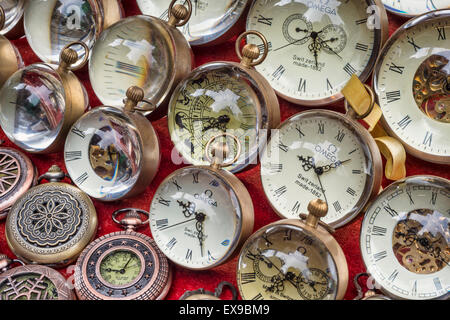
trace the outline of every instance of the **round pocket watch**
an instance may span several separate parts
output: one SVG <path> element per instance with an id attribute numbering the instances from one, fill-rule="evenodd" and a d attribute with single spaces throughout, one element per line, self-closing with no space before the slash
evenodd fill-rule
<path id="1" fill-rule="evenodd" d="M 228 153 L 229 140 L 223 144 L 217 141 L 220 136 L 212 138 L 206 149 L 211 166 L 190 166 L 179 169 L 168 176 L 158 188 L 152 201 L 150 209 L 150 228 L 156 243 L 166 256 L 176 264 L 188 269 L 197 270 L 203 270 L 213 268 L 227 261 L 253 230 L 254 218 L 253 204 L 249 193 L 241 181 L 231 173 L 221 168 L 231 165 L 239 156 L 241 148 L 237 138 L 228 134 L 222 134 L 227 139 L 232 138 L 237 146 L 236 156 L 231 161 L 223 162 L 223 155 Z M 209 154 L 211 146 L 213 159 Z"/>
<path id="2" fill-rule="evenodd" d="M 372 198 L 378 194 L 383 176 L 381 155 L 375 141 L 366 129 L 351 116 L 351 110 L 345 115 L 337 112 L 319 109 L 301 112 L 291 117 L 281 124 L 276 132 L 271 137 L 261 158 L 261 178 L 264 191 L 272 207 L 278 215 L 284 218 L 296 218 L 300 212 L 305 212 L 310 201 L 317 198 L 325 200 L 329 207 L 329 211 L 322 221 L 334 227 L 341 227 L 358 215 Z"/>
<path id="3" fill-rule="evenodd" d="M 426 13 L 430 11 L 441 9 L 450 8 L 450 4 L 448 0 L 382 0 L 385 7 L 389 12 L 399 15 L 403 17 L 409 18 Z"/>
<path id="4" fill-rule="evenodd" d="M 160 163 L 159 140 L 157 135 L 150 122 L 138 111 L 137 105 L 144 97 L 144 91 L 137 87 L 130 87 L 126 94 L 127 98 L 123 109 L 105 106 L 95 108 L 83 115 L 73 126 L 67 136 L 64 152 L 66 167 L 70 176 L 76 185 L 90 196 L 103 201 L 113 201 L 133 196 L 144 191 L 156 174 Z"/>
<path id="5" fill-rule="evenodd" d="M 48 267 L 39 265 L 25 265 L 21 260 L 15 259 L 9 259 L 6 255 L 0 254 L 0 300 L 74 300 L 75 296 L 66 279 L 57 271 Z M 15 263 L 21 264 L 21 266 L 13 267 Z"/>
<path id="6" fill-rule="evenodd" d="M 339 300 L 343 298 L 347 288 L 348 278 L 348 268 L 344 253 L 336 240 L 330 234 L 333 230 L 319 219 L 327 214 L 328 207 L 325 202 L 319 199 L 314 199 L 308 205 L 308 215 L 300 214 L 301 219 L 287 219 L 272 223 L 256 231 L 245 243 L 240 253 L 237 266 L 237 281 L 242 300 Z"/>
<path id="7" fill-rule="evenodd" d="M 0 7 L 5 14 L 5 23 L 3 27 L 4 28 L 0 28 L 0 35 L 13 39 L 21 37 L 24 33 L 23 19 L 24 9 L 25 0 L 0 0 Z"/>
<path id="8" fill-rule="evenodd" d="M 6 218 L 10 208 L 26 191 L 37 183 L 37 170 L 29 158 L 23 153 L 12 148 L 0 147 L 0 220 Z"/>
<path id="9" fill-rule="evenodd" d="M 266 78 L 281 97 L 293 103 L 309 106 L 318 106 L 328 104 L 343 99 L 341 91 L 354 73 L 363 81 L 368 79 L 382 46 L 388 35 L 388 23 L 385 9 L 379 0 L 335 1 L 298 1 L 254 0 L 247 19 L 247 29 L 258 30 L 268 38 L 270 50 L 266 60 L 255 68 Z M 254 43 L 254 37 L 249 37 L 249 42 Z"/>
<path id="10" fill-rule="evenodd" d="M 56 64 L 58 63 L 61 50 L 67 45 L 73 42 L 81 41 L 91 48 L 101 32 L 112 24 L 121 19 L 123 17 L 121 3 L 117 0 L 40 0 L 38 1 L 28 1 L 25 7 L 24 16 L 24 24 L 25 34 L 29 44 L 32 49 L 41 60 L 47 63 Z M 81 58 L 89 54 L 81 47 L 76 47 L 77 54 Z"/>
<path id="11" fill-rule="evenodd" d="M 414 156 L 427 161 L 444 164 L 450 164 L 450 147 L 447 140 L 450 135 L 450 42 L 447 37 L 450 26 L 450 10 L 440 10 L 425 14 L 409 21 L 399 28 L 388 41 L 382 51 L 375 67 L 373 81 L 379 104 L 383 112 L 382 124 L 388 133 L 402 142 L 407 152 Z"/>
<path id="12" fill-rule="evenodd" d="M 2 58 L 0 62 L 0 89 L 10 76 L 15 73 L 18 69 L 23 68 L 24 65 L 20 54 L 16 47 L 8 40 L 5 36 L 1 35 L 3 30 L 6 28 L 7 14 L 3 8 L 2 4 L 4 3 L 0 2 L 0 53 Z"/>
<path id="13" fill-rule="evenodd" d="M 193 3 L 192 16 L 190 20 L 187 24 L 180 28 L 186 38 L 189 42 L 191 46 L 214 45 L 229 39 L 239 26 L 239 22 L 244 16 L 245 9 L 251 1 L 249 0 L 227 0 L 223 1 L 205 0 L 192 0 Z M 167 20 L 169 12 L 167 8 L 167 0 L 137 0 L 138 5 L 143 14 L 160 17 L 163 20 Z M 184 3 L 184 1 L 178 1 L 178 3 Z"/>
<path id="14" fill-rule="evenodd" d="M 7 217 L 5 228 L 5 234 L 7 242 L 12 252 L 22 260 L 29 263 L 45 265 L 58 268 L 65 267 L 76 259 L 81 252 L 94 238 L 97 228 L 97 216 L 95 208 L 90 198 L 75 186 L 61 182 L 67 175 L 57 166 L 53 165 L 45 175 L 39 176 L 38 183 L 44 179 L 50 182 L 32 187 L 18 199 L 11 208 Z"/>
<path id="15" fill-rule="evenodd" d="M 145 116 L 152 113 L 152 118 L 165 115 L 170 94 L 179 81 L 192 70 L 193 55 L 189 44 L 182 34 L 176 27 L 186 24 L 189 20 L 191 13 L 191 1 L 187 0 L 188 8 L 180 4 L 174 5 L 175 0 L 170 3 L 169 9 L 171 16 L 167 22 L 154 17 L 141 15 L 126 18 L 114 24 L 103 32 L 93 47 L 89 63 L 89 76 L 94 92 L 103 104 L 118 107 L 122 106 L 122 98 L 129 87 L 136 86 L 143 88 L 146 98 L 156 106 L 156 110 L 144 112 Z"/>
<path id="16" fill-rule="evenodd" d="M 179 153 L 190 163 L 197 165 L 203 165 L 207 164 L 204 154 L 205 146 L 210 139 L 220 133 L 227 132 L 239 138 L 241 144 L 245 150 L 235 164 L 229 168 L 232 172 L 236 172 L 257 161 L 258 151 L 262 149 L 267 131 L 277 126 L 280 121 L 280 112 L 278 100 L 275 93 L 268 83 L 253 67 L 264 61 L 268 51 L 267 42 L 262 34 L 252 31 L 248 31 L 240 36 L 236 42 L 236 52 L 241 59 L 241 63 L 229 62 L 212 62 L 199 67 L 189 74 L 176 88 L 169 103 L 168 118 L 168 125 L 172 140 Z M 262 40 L 263 56 L 256 61 L 260 54 L 260 50 L 255 44 L 247 44 L 240 53 L 239 45 L 243 37 L 248 34 L 255 34 Z"/>
<path id="17" fill-rule="evenodd" d="M 149 216 L 146 211 L 132 208 L 117 210 L 112 215 L 113 220 L 127 231 L 116 232 L 105 235 L 95 240 L 83 251 L 78 259 L 75 271 L 75 289 L 79 300 L 161 300 L 165 297 L 170 288 L 172 277 L 170 267 L 166 258 L 151 238 L 143 234 L 135 232 L 136 229 L 147 224 L 149 220 L 143 221 L 141 215 Z"/>
<path id="18" fill-rule="evenodd" d="M 360 245 L 363 260 L 368 272 L 384 294 L 395 299 L 423 300 L 428 299 L 448 299 L 450 287 L 450 237 L 449 233 L 450 223 L 450 180 L 433 176 L 412 176 L 394 183 L 384 189 L 368 208 L 361 226 Z"/>
<path id="19" fill-rule="evenodd" d="M 192 291 L 186 291 L 178 300 L 223 300 L 219 297 L 222 295 L 224 287 L 228 287 L 230 289 L 232 296 L 231 300 L 237 300 L 237 291 L 235 287 L 229 282 L 223 281 L 217 287 L 213 293 L 202 288 Z"/>
<path id="20" fill-rule="evenodd" d="M 62 150 L 67 133 L 72 125 L 84 112 L 88 105 L 88 96 L 83 85 L 71 70 L 73 64 L 77 62 L 78 56 L 76 52 L 67 46 L 61 53 L 60 66 L 56 69 L 46 64 L 39 63 L 30 65 L 14 73 L 6 82 L 0 91 L 0 125 L 6 135 L 14 144 L 30 153 L 52 153 Z M 84 44 L 78 43 L 84 46 L 87 52 L 89 50 Z M 88 60 L 86 54 L 83 64 Z"/>

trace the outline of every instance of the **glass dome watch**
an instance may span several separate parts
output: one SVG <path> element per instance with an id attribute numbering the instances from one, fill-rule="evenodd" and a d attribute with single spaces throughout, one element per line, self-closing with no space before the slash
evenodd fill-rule
<path id="1" fill-rule="evenodd" d="M 208 164 L 205 158 L 205 146 L 211 138 L 226 131 L 237 137 L 245 150 L 235 164 L 226 169 L 237 172 L 252 164 L 257 162 L 258 152 L 263 149 L 268 131 L 278 125 L 280 121 L 280 112 L 278 100 L 275 93 L 268 83 L 253 67 L 263 62 L 268 52 L 267 42 L 262 34 L 253 31 L 249 31 L 239 36 L 236 42 L 236 52 L 241 59 L 241 63 L 229 62 L 211 62 L 197 68 L 181 81 L 175 89 L 169 102 L 168 119 L 168 125 L 171 138 L 176 148 L 186 161 L 195 165 L 203 165 Z M 249 34 L 256 34 L 262 41 L 262 57 L 256 60 L 260 55 L 260 48 L 254 44 L 247 44 L 243 49 L 241 55 L 239 46 L 242 38 Z"/>
<path id="2" fill-rule="evenodd" d="M 125 231 L 110 233 L 95 240 L 83 251 L 77 261 L 77 266 L 75 273 L 75 288 L 78 298 L 82 300 L 159 300 L 164 299 L 170 288 L 172 277 L 170 266 L 166 258 L 156 245 L 153 239 L 141 233 L 134 231 L 138 228 L 148 224 L 148 220 L 142 220 L 142 215 L 148 217 L 148 212 L 139 209 L 128 208 L 115 211 L 112 215 L 113 221 L 126 230 Z"/>
<path id="3" fill-rule="evenodd" d="M 240 253 L 237 266 L 237 281 L 242 300 L 338 300 L 343 299 L 348 283 L 348 269 L 345 256 L 340 246 L 330 233 L 334 230 L 319 220 L 327 214 L 328 207 L 326 203 L 318 198 L 310 202 L 308 206 L 309 215 L 302 214 L 300 219 L 287 219 L 272 223 L 260 229 L 247 239 Z"/>
<path id="4" fill-rule="evenodd" d="M 312 107 L 324 105 L 343 99 L 341 91 L 354 73 L 364 82 L 369 77 L 382 46 L 388 35 L 388 23 L 385 9 L 379 0 L 335 1 L 303 1 L 255 0 L 251 6 L 247 20 L 247 30 L 257 30 L 265 35 L 269 43 L 270 50 L 266 60 L 256 68 L 270 83 L 279 96 L 293 103 Z M 255 38 L 250 36 L 248 39 L 250 43 L 255 43 Z"/>
<path id="5" fill-rule="evenodd" d="M 103 104 L 118 107 L 122 107 L 122 99 L 127 89 L 132 86 L 139 86 L 144 90 L 146 99 L 156 106 L 156 110 L 143 113 L 157 119 L 167 113 L 167 105 L 171 93 L 180 80 L 192 70 L 193 56 L 188 42 L 176 27 L 186 24 L 189 20 L 192 8 L 190 0 L 187 1 L 188 8 L 180 4 L 174 5 L 175 0 L 170 3 L 169 9 L 172 14 L 167 22 L 154 17 L 141 15 L 128 17 L 114 24 L 103 32 L 93 47 L 89 63 L 89 76 L 94 92 Z"/>
<path id="6" fill-rule="evenodd" d="M 450 2 L 447 0 L 382 0 L 383 3 L 387 10 L 392 13 L 406 18 L 409 18 L 426 13 L 430 11 L 441 9 L 450 8 Z"/>
<path id="7" fill-rule="evenodd" d="M 24 26 L 25 32 L 29 45 L 36 54 L 43 62 L 53 64 L 58 64 L 60 53 L 65 46 L 71 43 L 80 41 L 86 44 L 90 50 L 95 41 L 103 30 L 121 19 L 123 15 L 120 1 L 116 0 L 35 0 L 31 1 L 27 1 L 24 12 Z M 83 59 L 85 54 L 88 55 L 82 47 L 76 47 L 75 49 L 79 57 Z"/>
<path id="8" fill-rule="evenodd" d="M 407 152 L 414 156 L 427 161 L 443 164 L 450 164 L 450 147 L 448 141 L 450 134 L 450 42 L 447 37 L 450 26 L 450 10 L 443 9 L 424 14 L 407 22 L 396 31 L 387 42 L 379 57 L 374 70 L 373 83 L 378 102 L 383 112 L 382 124 L 388 133 L 402 142 Z"/>
<path id="9" fill-rule="evenodd" d="M 5 254 L 0 254 L 0 300 L 75 300 L 75 296 L 66 279 L 57 271 L 48 267 L 39 265 L 25 265 L 21 260 L 8 258 Z M 21 264 L 21 266 L 12 267 L 17 263 Z"/>
<path id="10" fill-rule="evenodd" d="M 436 299 L 449 299 L 450 281 L 450 251 L 449 247 L 450 239 L 450 181 L 441 177 L 429 176 L 413 176 L 395 182 L 383 190 L 367 209 L 361 226 L 360 243 L 362 257 L 368 272 L 384 294 L 395 299 L 421 300 Z"/>
<path id="11" fill-rule="evenodd" d="M 88 96 L 83 85 L 71 70 L 74 63 L 78 61 L 78 56 L 76 52 L 67 46 L 61 53 L 60 66 L 56 69 L 47 64 L 38 63 L 30 65 L 16 72 L 9 78 L 0 91 L 0 124 L 5 134 L 14 144 L 28 152 L 45 154 L 62 150 L 67 133 L 72 125 L 84 112 L 88 105 Z M 82 43 L 78 43 L 84 46 L 87 51 L 89 49 Z M 82 63 L 86 63 L 87 55 Z"/>
<path id="12" fill-rule="evenodd" d="M 217 287 L 214 292 L 208 291 L 202 288 L 192 291 L 186 291 L 178 300 L 221 300 L 221 296 L 225 287 L 228 287 L 231 292 L 232 296 L 231 300 L 237 300 L 237 290 L 234 285 L 226 281 L 222 281 Z"/>
<path id="13" fill-rule="evenodd" d="M 75 260 L 81 252 L 93 239 L 97 230 L 97 216 L 95 208 L 90 198 L 79 189 L 72 185 L 61 182 L 67 175 L 58 167 L 53 165 L 47 173 L 39 177 L 38 182 L 45 179 L 50 182 L 32 187 L 18 199 L 11 208 L 7 217 L 5 227 L 5 234 L 8 245 L 13 253 L 23 261 L 35 264 L 39 264 L 57 268 L 65 267 Z"/>
<path id="14" fill-rule="evenodd" d="M 189 42 L 191 46 L 214 45 L 229 39 L 240 25 L 240 21 L 244 18 L 244 14 L 248 5 L 250 4 L 251 0 L 227 0 L 223 1 L 205 0 L 192 0 L 193 4 L 193 10 L 191 19 L 187 24 L 180 28 L 186 38 Z M 142 13 L 144 14 L 158 17 L 163 20 L 167 20 L 169 12 L 166 0 L 137 0 L 137 3 Z M 185 2 L 180 0 L 177 2 L 182 4 Z"/>
<path id="15" fill-rule="evenodd" d="M 123 108 L 104 106 L 95 108 L 83 115 L 72 127 L 67 136 L 64 151 L 64 156 L 66 167 L 75 184 L 82 190 L 92 197 L 104 201 L 113 201 L 136 195 L 144 191 L 156 175 L 160 162 L 160 153 L 159 140 L 156 132 L 150 122 L 138 111 L 137 104 L 143 100 L 144 94 L 143 89 L 136 87 L 132 87 L 127 90 L 127 99 Z"/>
<path id="16" fill-rule="evenodd" d="M 6 37 L 11 39 L 15 39 L 21 37 L 24 33 L 23 19 L 24 9 L 25 0 L 0 0 L 0 6 L 3 10 L 5 14 L 5 22 L 3 28 L 0 28 L 0 34 Z"/>
<path id="17" fill-rule="evenodd" d="M 205 150 L 210 160 L 211 166 L 190 166 L 179 169 L 168 176 L 160 185 L 156 191 L 150 207 L 150 228 L 156 243 L 166 256 L 173 262 L 182 267 L 193 270 L 202 270 L 214 268 L 228 261 L 253 230 L 254 214 L 252 200 L 249 193 L 242 182 L 235 175 L 221 168 L 231 165 L 239 156 L 241 148 L 237 138 L 228 134 L 223 134 L 211 139 Z M 234 159 L 226 162 L 223 161 L 231 147 L 230 137 L 237 149 Z M 225 142 L 218 142 L 219 138 L 225 138 Z"/>

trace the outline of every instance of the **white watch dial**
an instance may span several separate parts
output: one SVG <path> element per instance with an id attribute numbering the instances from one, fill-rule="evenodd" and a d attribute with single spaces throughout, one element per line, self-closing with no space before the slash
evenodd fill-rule
<path id="1" fill-rule="evenodd" d="M 381 25 L 375 27 L 372 23 L 374 14 L 379 16 L 381 11 L 379 7 L 373 6 L 375 2 L 362 0 L 354 1 L 323 1 L 319 3 L 303 0 L 288 1 L 270 0 L 256 0 L 251 7 L 247 22 L 247 30 L 256 30 L 265 35 L 269 44 L 269 54 L 263 63 L 255 67 L 270 83 L 275 90 L 283 97 L 295 103 L 310 105 L 320 105 L 330 103 L 343 96 L 339 93 L 354 73 L 364 81 L 369 75 L 381 46 Z M 254 36 L 249 36 L 248 40 L 252 43 L 259 44 L 258 39 Z"/>
<path id="2" fill-rule="evenodd" d="M 212 266 L 227 258 L 235 248 L 241 231 L 241 209 L 237 196 L 227 183 L 217 174 L 207 169 L 189 167 L 183 169 L 161 184 L 155 194 L 150 209 L 150 226 L 152 234 L 159 247 L 169 259 L 180 265 L 194 269 L 200 269 Z"/>
<path id="3" fill-rule="evenodd" d="M 422 14 L 431 11 L 439 9 L 450 8 L 450 2 L 447 0 L 382 0 L 383 4 L 385 5 L 386 9 L 392 12 L 400 15 L 413 16 Z"/>
<path id="4" fill-rule="evenodd" d="M 449 248 L 450 236 L 449 232 L 450 222 L 450 185 L 448 180 L 441 178 L 416 176 L 393 184 L 383 191 L 367 210 L 361 228 L 361 247 L 362 255 L 368 271 L 383 290 L 395 297 L 406 299 L 427 299 L 446 298 L 450 289 L 450 259 Z"/>
<path id="5" fill-rule="evenodd" d="M 343 116 L 333 112 L 316 110 L 318 111 L 301 113 L 289 119 L 280 127 L 277 134 L 273 134 L 261 159 L 261 176 L 264 190 L 271 204 L 278 214 L 286 218 L 298 218 L 300 213 L 306 213 L 308 204 L 312 200 L 320 198 L 328 203 L 328 215 L 321 220 L 335 226 L 341 226 L 353 218 L 362 208 L 370 196 L 374 177 L 374 160 L 366 144 L 355 130 L 355 125 Z"/>

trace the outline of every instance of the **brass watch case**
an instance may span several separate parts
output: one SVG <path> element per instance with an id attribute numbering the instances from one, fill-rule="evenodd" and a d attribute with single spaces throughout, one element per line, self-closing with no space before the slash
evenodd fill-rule
<path id="1" fill-rule="evenodd" d="M 23 67 L 23 63 L 21 59 L 20 54 L 6 37 L 0 35 L 0 54 L 1 58 L 0 67 L 0 88 L 6 82 L 8 78 L 18 70 Z"/>

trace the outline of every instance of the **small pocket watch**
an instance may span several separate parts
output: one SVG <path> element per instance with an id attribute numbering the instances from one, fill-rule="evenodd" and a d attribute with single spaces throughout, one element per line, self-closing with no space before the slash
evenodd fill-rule
<path id="1" fill-rule="evenodd" d="M 13 259 L 9 259 L 6 255 L 0 254 L 0 300 L 75 300 L 75 296 L 66 279 L 57 271 L 48 267 L 39 265 L 25 265 L 21 260 Z M 22 264 L 20 266 L 12 267 L 16 263 Z"/>
<path id="2" fill-rule="evenodd" d="M 239 138 L 244 150 L 236 163 L 229 168 L 232 172 L 238 172 L 250 164 L 256 163 L 259 150 L 263 149 L 266 139 L 267 131 L 278 126 L 280 119 L 280 112 L 278 100 L 275 93 L 266 80 L 253 67 L 263 62 L 268 52 L 267 40 L 259 32 L 249 31 L 240 36 L 236 42 L 236 53 L 241 59 L 241 63 L 229 62 L 216 62 L 208 63 L 194 70 L 176 88 L 169 103 L 168 118 L 169 131 L 175 146 L 185 160 L 194 165 L 203 165 L 207 164 L 205 157 L 205 146 L 211 138 L 222 132 L 228 132 Z M 246 44 L 241 55 L 239 45 L 242 38 L 249 34 L 256 34 L 262 41 L 263 55 L 257 60 L 261 50 L 254 44 Z"/>
<path id="3" fill-rule="evenodd" d="M 101 32 L 108 27 L 122 18 L 123 15 L 120 1 L 116 0 L 41 0 L 39 1 L 28 1 L 25 7 L 24 16 L 24 24 L 25 34 L 29 44 L 32 49 L 41 60 L 47 63 L 58 64 L 60 53 L 65 46 L 71 43 L 81 41 L 91 49 L 95 41 Z M 77 54 L 81 58 L 89 54 L 81 47 L 75 47 Z"/>
<path id="4" fill-rule="evenodd" d="M 329 206 L 329 211 L 322 221 L 334 227 L 341 227 L 357 216 L 371 199 L 378 194 L 381 185 L 383 173 L 381 155 L 375 141 L 366 129 L 352 117 L 351 109 L 346 115 L 337 112 L 326 110 L 309 110 L 294 115 L 281 124 L 276 133 L 272 135 L 261 158 L 261 178 L 264 191 L 274 211 L 283 218 L 294 218 L 306 210 L 309 202 L 316 198 L 324 199 Z"/>
<path id="5" fill-rule="evenodd" d="M 237 266 L 237 282 L 242 299 L 247 300 L 336 300 L 343 299 L 348 283 L 348 268 L 344 253 L 335 238 L 330 234 L 332 228 L 319 220 L 327 214 L 328 206 L 324 201 L 317 199 L 311 201 L 308 206 L 309 215 L 300 214 L 301 219 L 287 219 L 272 223 L 255 232 L 245 243 L 240 253 Z"/>
<path id="6" fill-rule="evenodd" d="M 242 182 L 235 175 L 221 168 L 231 165 L 238 159 L 241 148 L 237 138 L 227 133 L 211 139 L 206 148 L 211 166 L 191 166 L 178 169 L 167 177 L 158 188 L 152 201 L 150 209 L 150 229 L 157 245 L 171 261 L 185 268 L 195 270 L 203 270 L 213 268 L 230 259 L 232 255 L 251 233 L 253 229 L 254 215 L 252 200 L 249 193 Z M 219 137 L 232 138 L 237 146 L 236 156 L 231 161 L 223 162 L 223 155 L 228 153 L 227 149 L 228 143 L 223 144 L 216 141 Z M 213 158 L 209 156 L 210 148 Z"/>
<path id="7" fill-rule="evenodd" d="M 293 103 L 313 107 L 332 103 L 344 99 L 341 91 L 354 73 L 364 82 L 368 79 L 384 42 L 388 36 L 388 23 L 386 11 L 379 0 L 333 1 L 302 1 L 255 0 L 251 6 L 247 20 L 247 29 L 257 30 L 265 35 L 269 42 L 270 51 L 265 61 L 256 68 L 269 82 L 281 97 Z M 255 43 L 254 37 L 249 37 L 249 43 Z"/>
<path id="8" fill-rule="evenodd" d="M 191 46 L 216 45 L 229 39 L 240 25 L 240 21 L 244 16 L 247 6 L 250 4 L 251 0 L 228 0 L 224 1 L 208 0 L 193 0 L 192 16 L 190 20 L 187 24 L 180 28 L 186 38 L 189 42 Z M 167 0 L 137 0 L 137 3 L 142 13 L 147 15 L 156 16 L 163 20 L 168 20 L 169 11 L 167 8 Z M 178 3 L 185 3 L 179 0 Z"/>
<path id="9" fill-rule="evenodd" d="M 5 14 L 5 23 L 3 28 L 0 28 L 0 34 L 6 37 L 11 39 L 15 39 L 21 37 L 24 33 L 23 19 L 24 9 L 25 0 L 0 0 L 0 6 L 3 10 Z"/>
<path id="10" fill-rule="evenodd" d="M 75 123 L 67 136 L 65 147 L 65 162 L 69 175 L 78 187 L 92 197 L 104 201 L 113 201 L 133 196 L 144 191 L 156 175 L 160 162 L 160 152 L 158 136 L 151 124 L 138 110 L 137 105 L 145 97 L 142 89 L 138 87 L 132 87 L 127 90 L 127 99 L 123 109 L 106 106 L 98 107 L 86 113 Z"/>
<path id="11" fill-rule="evenodd" d="M 78 61 L 78 54 L 70 48 L 71 44 L 61 52 L 60 66 L 56 69 L 47 64 L 38 63 L 30 65 L 14 73 L 6 82 L 0 91 L 0 124 L 5 134 L 14 144 L 30 153 L 52 153 L 62 150 L 67 133 L 72 125 L 84 112 L 88 105 L 88 98 L 85 88 L 72 71 L 72 65 Z M 87 60 L 87 54 L 82 63 L 83 65 Z M 82 43 L 77 43 L 84 46 L 87 52 L 87 46 Z"/>
<path id="12" fill-rule="evenodd" d="M 26 191 L 37 183 L 37 170 L 29 158 L 23 153 L 12 148 L 0 147 L 0 220 L 6 218 L 10 208 Z"/>
<path id="13" fill-rule="evenodd" d="M 58 268 L 65 267 L 76 259 L 81 252 L 94 238 L 97 228 L 97 216 L 95 208 L 90 198 L 75 186 L 61 182 L 67 175 L 57 166 L 53 165 L 45 175 L 39 176 L 38 183 L 45 179 L 50 182 L 32 187 L 18 199 L 11 208 L 6 220 L 5 231 L 6 240 L 12 252 L 23 261 L 34 264 L 40 264 Z"/>
<path id="14" fill-rule="evenodd" d="M 382 0 L 385 7 L 388 11 L 392 13 L 406 18 L 410 18 L 416 16 L 426 13 L 430 11 L 441 9 L 450 8 L 450 2 L 447 0 L 391 0 Z"/>
<path id="15" fill-rule="evenodd" d="M 103 31 L 93 48 L 89 63 L 89 76 L 94 91 L 102 103 L 106 105 L 118 107 L 122 106 L 122 98 L 128 88 L 135 85 L 143 88 L 146 98 L 156 106 L 156 110 L 143 112 L 146 116 L 152 113 L 152 117 L 164 116 L 167 111 L 167 104 L 174 87 L 191 71 L 193 62 L 193 55 L 189 44 L 182 34 L 176 27 L 186 24 L 189 20 L 191 13 L 191 1 L 187 0 L 188 8 L 180 4 L 174 5 L 175 0 L 170 3 L 169 10 L 172 14 L 167 22 L 154 17 L 141 15 L 125 18 Z"/>
<path id="16" fill-rule="evenodd" d="M 223 292 L 224 287 L 228 287 L 230 289 L 232 296 L 232 300 L 237 300 L 237 291 L 235 287 L 230 282 L 222 281 L 217 287 L 213 293 L 202 288 L 192 291 L 186 291 L 178 300 L 223 300 L 220 298 Z"/>
<path id="17" fill-rule="evenodd" d="M 166 258 L 151 238 L 143 234 L 135 232 L 136 229 L 147 224 L 149 220 L 143 221 L 141 215 L 149 216 L 148 212 L 138 209 L 129 208 L 116 211 L 112 214 L 113 220 L 127 231 L 116 232 L 105 235 L 95 240 L 83 251 L 78 259 L 75 271 L 75 289 L 79 300 L 163 300 L 170 288 L 172 277 L 170 266 Z M 118 218 L 125 213 L 122 219 Z"/>
<path id="18" fill-rule="evenodd" d="M 440 10 L 425 14 L 409 21 L 399 28 L 388 41 L 382 51 L 375 67 L 373 81 L 379 104 L 383 112 L 382 124 L 388 133 L 402 142 L 407 152 L 414 156 L 427 161 L 444 164 L 450 164 L 450 148 L 447 140 L 450 135 L 450 43 L 446 35 L 450 27 L 450 10 Z"/>
<path id="19" fill-rule="evenodd" d="M 383 293 L 395 299 L 425 300 L 430 299 L 448 299 L 450 287 L 450 234 L 450 180 L 433 176 L 413 176 L 395 182 L 382 191 L 368 208 L 361 226 L 360 245 L 363 260 L 368 272 L 379 286 Z"/>

